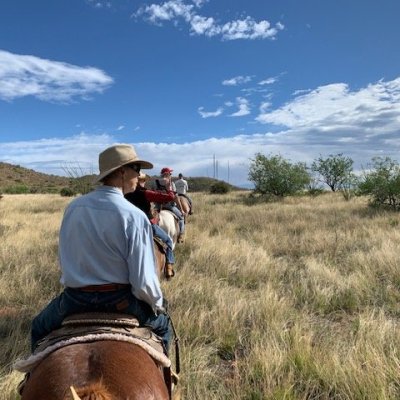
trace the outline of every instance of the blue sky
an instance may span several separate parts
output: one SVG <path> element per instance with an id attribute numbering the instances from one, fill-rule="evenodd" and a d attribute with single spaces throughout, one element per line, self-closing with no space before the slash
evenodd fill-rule
<path id="1" fill-rule="evenodd" d="M 309 163 L 321 155 L 342 153 L 354 159 L 356 169 L 365 166 L 374 156 L 389 156 L 400 161 L 400 53 L 399 49 L 400 31 L 400 2 L 396 0 L 183 0 L 155 1 L 119 0 L 0 0 L 0 160 L 48 173 L 63 175 L 67 165 L 77 165 L 86 172 L 97 172 L 97 156 L 100 151 L 115 143 L 133 143 L 140 156 L 153 162 L 156 167 L 149 173 L 157 174 L 163 165 L 189 176 L 214 176 L 213 157 L 218 161 L 218 178 L 246 186 L 249 160 L 258 152 L 265 154 L 280 154 L 287 159 Z"/>

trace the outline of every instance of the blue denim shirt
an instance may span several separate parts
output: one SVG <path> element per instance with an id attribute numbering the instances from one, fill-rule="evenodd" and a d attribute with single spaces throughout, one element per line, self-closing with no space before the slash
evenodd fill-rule
<path id="1" fill-rule="evenodd" d="M 72 201 L 66 209 L 60 230 L 59 243 L 59 258 L 62 275 L 60 281 L 64 286 L 74 288 L 90 285 L 99 285 L 109 283 L 130 283 L 132 287 L 132 292 L 135 297 L 149 304 L 153 310 L 162 306 L 162 294 L 156 268 L 153 246 L 153 238 L 151 224 L 144 213 L 125 199 L 121 190 L 117 188 L 108 186 L 100 186 L 94 191 Z"/>

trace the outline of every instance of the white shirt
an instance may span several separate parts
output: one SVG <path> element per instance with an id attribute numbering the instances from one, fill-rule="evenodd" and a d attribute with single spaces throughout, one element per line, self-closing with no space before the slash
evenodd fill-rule
<path id="1" fill-rule="evenodd" d="M 176 190 L 178 194 L 187 194 L 185 193 L 189 190 L 187 181 L 184 179 L 182 178 L 175 181 Z"/>
<path id="2" fill-rule="evenodd" d="M 135 297 L 148 303 L 154 310 L 162 306 L 162 294 L 156 268 L 153 247 L 153 238 L 151 224 L 144 213 L 125 199 L 121 190 L 117 188 L 108 186 L 100 186 L 94 191 L 72 201 L 65 211 L 60 231 L 59 242 L 59 258 L 62 275 L 60 282 L 67 287 L 78 287 L 111 283 L 131 284 L 132 292 Z"/>

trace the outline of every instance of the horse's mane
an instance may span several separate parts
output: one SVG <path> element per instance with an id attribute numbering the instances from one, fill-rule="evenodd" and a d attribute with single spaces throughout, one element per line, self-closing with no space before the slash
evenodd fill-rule
<path id="1" fill-rule="evenodd" d="M 80 399 L 81 400 L 116 400 L 109 392 L 105 385 L 101 381 L 79 388 L 75 388 L 75 390 Z M 73 400 L 72 394 L 68 389 L 68 392 L 64 398 L 64 400 Z"/>

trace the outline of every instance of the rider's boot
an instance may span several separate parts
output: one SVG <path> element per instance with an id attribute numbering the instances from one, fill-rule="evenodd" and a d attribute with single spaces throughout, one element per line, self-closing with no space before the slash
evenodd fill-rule
<path id="1" fill-rule="evenodd" d="M 166 265 L 165 275 L 168 280 L 174 277 L 175 273 L 174 268 L 174 264 L 168 263 Z"/>
<path id="2" fill-rule="evenodd" d="M 177 237 L 177 242 L 180 243 L 184 243 L 184 234 L 179 234 L 178 239 Z"/>

